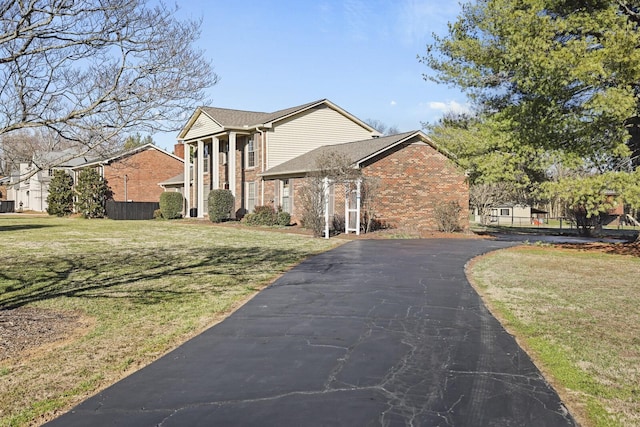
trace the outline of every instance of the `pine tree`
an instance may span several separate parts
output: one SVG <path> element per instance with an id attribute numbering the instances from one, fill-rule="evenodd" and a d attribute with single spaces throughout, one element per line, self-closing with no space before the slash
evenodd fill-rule
<path id="1" fill-rule="evenodd" d="M 47 198 L 47 211 L 49 215 L 64 216 L 70 215 L 73 210 L 73 192 L 72 188 L 73 184 L 73 178 L 63 170 L 55 170 L 54 175 L 49 185 L 49 194 Z"/>
<path id="2" fill-rule="evenodd" d="M 79 173 L 75 191 L 77 196 L 76 205 L 76 210 L 85 218 L 103 218 L 106 214 L 105 203 L 110 195 L 110 191 L 105 180 L 98 173 L 95 169 L 84 169 Z"/>

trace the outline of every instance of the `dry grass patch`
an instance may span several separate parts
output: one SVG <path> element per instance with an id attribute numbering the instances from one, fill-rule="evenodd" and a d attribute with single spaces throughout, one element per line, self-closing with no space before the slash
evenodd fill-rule
<path id="1" fill-rule="evenodd" d="M 491 308 L 531 354 L 565 399 L 575 415 L 584 425 L 603 426 L 640 425 L 640 280 L 640 258 L 632 255 L 613 255 L 608 253 L 620 253 L 621 246 L 615 250 L 601 245 L 598 250 L 593 246 L 579 247 L 575 245 L 569 248 L 537 247 L 522 247 L 499 251 L 480 258 L 470 265 L 468 274 Z"/>
<path id="2" fill-rule="evenodd" d="M 121 221 L 45 218 L 0 218 L 0 229 L 3 239 L 3 267 L 0 271 L 0 341 L 5 343 L 0 361 L 0 425 L 32 425 L 41 423 L 152 361 L 181 343 L 219 321 L 279 275 L 309 255 L 323 251 L 339 243 L 300 235 L 274 234 L 267 231 L 243 230 L 175 221 Z"/>

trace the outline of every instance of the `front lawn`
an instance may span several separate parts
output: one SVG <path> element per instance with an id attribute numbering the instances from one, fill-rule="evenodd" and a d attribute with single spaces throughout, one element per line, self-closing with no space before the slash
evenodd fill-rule
<path id="1" fill-rule="evenodd" d="M 579 421 L 586 426 L 640 426 L 640 259 L 636 244 L 603 246 L 610 253 L 602 253 L 598 246 L 575 245 L 572 249 L 534 246 L 516 248 L 494 252 L 474 261 L 468 269 L 469 277 L 494 313 L 532 357 L 555 387 Z M 628 252 L 635 255 L 617 255 L 623 247 Z"/>
<path id="2" fill-rule="evenodd" d="M 335 239 L 330 241 L 299 235 L 213 226 L 208 223 L 195 224 L 182 221 L 122 221 L 55 218 L 2 217 L 0 221 L 1 256 L 0 279 L 0 425 L 39 424 L 154 360 L 171 349 L 217 322 L 280 274 L 309 255 L 324 251 L 338 243 Z"/>

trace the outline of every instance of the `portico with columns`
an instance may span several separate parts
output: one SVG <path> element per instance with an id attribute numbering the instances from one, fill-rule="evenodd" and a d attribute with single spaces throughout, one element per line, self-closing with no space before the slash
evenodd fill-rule
<path id="1" fill-rule="evenodd" d="M 245 213 L 245 184 L 249 179 L 252 183 L 258 181 L 257 174 L 259 170 L 258 159 L 260 155 L 259 147 L 261 136 L 259 132 L 254 134 L 255 130 L 229 131 L 205 137 L 201 137 L 194 140 L 184 140 L 185 152 L 191 155 L 185 155 L 184 176 L 189 176 L 192 170 L 192 186 L 186 179 L 183 193 L 185 197 L 185 217 L 193 217 L 204 218 L 208 210 L 208 195 L 211 190 L 218 189 L 229 189 L 236 200 L 233 215 Z"/>

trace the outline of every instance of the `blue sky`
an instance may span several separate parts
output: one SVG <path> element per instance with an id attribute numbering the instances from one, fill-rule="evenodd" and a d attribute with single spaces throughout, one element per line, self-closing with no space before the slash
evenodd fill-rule
<path id="1" fill-rule="evenodd" d="M 454 21 L 460 10 L 459 3 L 439 0 L 347 0 L 341 1 L 235 0 L 231 1 L 191 0 L 177 0 L 180 17 L 202 18 L 202 35 L 197 45 L 212 62 L 220 81 L 208 91 L 211 106 L 269 112 L 325 98 L 330 100 L 361 119 L 374 119 L 403 131 L 421 129 L 421 122 L 433 122 L 447 110 L 465 109 L 466 99 L 459 91 L 424 80 L 422 75 L 430 70 L 418 61 L 417 56 L 423 54 L 432 33 L 445 34 L 448 21 Z M 171 150 L 178 135 L 174 133 L 152 135 L 158 146 Z"/>

